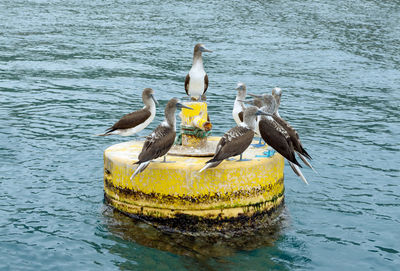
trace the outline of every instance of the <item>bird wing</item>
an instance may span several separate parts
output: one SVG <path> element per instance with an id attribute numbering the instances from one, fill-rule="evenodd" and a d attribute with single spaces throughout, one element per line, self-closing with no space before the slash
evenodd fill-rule
<path id="1" fill-rule="evenodd" d="M 207 92 L 209 81 L 208 80 L 208 76 L 209 75 L 205 74 L 204 79 L 204 90 L 203 94 L 205 94 L 206 90 Z"/>
<path id="2" fill-rule="evenodd" d="M 287 131 L 278 123 L 273 119 L 266 117 L 262 117 L 259 122 L 259 128 L 260 134 L 264 141 L 284 157 L 288 160 L 301 167 L 301 165 L 297 161 L 295 157 L 294 149 L 293 144 Z"/>
<path id="3" fill-rule="evenodd" d="M 191 75 L 187 74 L 185 80 L 185 90 L 187 95 L 189 95 L 188 90 L 189 92 L 189 86 L 190 76 Z"/>
<path id="4" fill-rule="evenodd" d="M 244 114 L 242 110 L 241 112 L 239 112 L 238 116 L 241 122 L 243 122 L 243 114 Z"/>
<path id="5" fill-rule="evenodd" d="M 142 110 L 135 111 L 131 113 L 125 115 L 111 127 L 107 129 L 107 133 L 120 129 L 126 129 L 133 128 L 142 123 L 146 121 L 151 115 L 150 111 L 145 109 L 140 109 Z"/>
<path id="6" fill-rule="evenodd" d="M 263 106 L 263 102 L 261 98 L 254 98 L 253 101 L 253 103 L 256 107 L 261 108 Z"/>
<path id="7" fill-rule="evenodd" d="M 253 139 L 254 135 L 254 131 L 248 128 L 241 126 L 236 126 L 230 130 L 226 133 L 224 135 L 220 140 L 217 146 L 215 156 L 209 161 L 212 162 L 226 159 L 233 156 L 239 155 L 245 151 L 251 143 Z"/>
<path id="8" fill-rule="evenodd" d="M 289 135 L 294 147 L 295 151 L 296 151 L 310 159 L 312 159 L 311 158 L 302 145 L 298 134 L 296 130 L 284 119 L 275 115 L 273 117 L 275 121 L 281 125 L 287 132 Z"/>
<path id="9" fill-rule="evenodd" d="M 141 153 L 139 155 L 139 163 L 143 163 L 143 162 L 155 159 L 164 155 L 169 151 L 173 144 L 175 140 L 176 133 L 174 129 L 168 126 L 160 125 L 153 131 L 153 133 L 147 136 L 146 140 L 143 145 Z"/>

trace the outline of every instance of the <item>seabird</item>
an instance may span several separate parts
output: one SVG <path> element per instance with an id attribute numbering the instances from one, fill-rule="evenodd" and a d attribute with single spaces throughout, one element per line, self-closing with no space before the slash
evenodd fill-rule
<path id="1" fill-rule="evenodd" d="M 210 160 L 206 162 L 206 165 L 198 172 L 201 172 L 209 168 L 215 167 L 219 165 L 224 159 L 235 156 L 240 155 L 240 160 L 242 160 L 242 153 L 246 150 L 253 140 L 255 127 L 256 123 L 256 119 L 257 115 L 264 115 L 267 113 L 260 111 L 256 106 L 249 106 L 244 112 L 244 121 L 237 126 L 231 129 L 222 137 L 218 143 L 215 153 L 214 157 Z"/>
<path id="2" fill-rule="evenodd" d="M 310 163 L 307 159 L 312 159 L 311 157 L 304 148 L 301 142 L 297 131 L 284 119 L 279 115 L 278 109 L 279 109 L 282 92 L 283 91 L 279 88 L 274 88 L 272 91 L 272 95 L 275 99 L 276 105 L 276 109 L 274 115 L 274 119 L 286 130 L 290 137 L 293 144 L 294 149 L 299 156 L 302 161 L 315 172 L 317 173 Z M 300 169 L 299 171 L 300 175 L 298 176 L 302 175 Z"/>
<path id="3" fill-rule="evenodd" d="M 316 172 L 314 168 L 312 166 L 299 151 L 301 147 L 304 151 L 308 156 L 308 154 L 303 148 L 300 141 L 298 137 L 297 131 L 292 128 L 285 120 L 281 118 L 276 115 L 272 116 L 287 132 L 292 142 L 294 151 L 295 151 L 303 162 L 315 172 Z M 297 175 L 307 184 L 309 184 L 308 183 L 301 170 L 298 165 L 294 164 L 290 161 L 288 161 L 292 169 L 295 173 Z"/>
<path id="4" fill-rule="evenodd" d="M 263 140 L 276 151 L 282 155 L 283 157 L 287 159 L 290 165 L 296 174 L 296 175 L 300 176 L 299 174 L 301 165 L 298 162 L 295 157 L 295 151 L 291 140 L 289 135 L 285 129 L 279 124 L 275 121 L 274 117 L 268 116 L 261 118 L 258 124 L 259 126 L 259 130 Z M 303 180 L 307 185 L 308 183 L 307 181 L 302 174 L 301 175 Z"/>
<path id="5" fill-rule="evenodd" d="M 107 129 L 105 133 L 98 136 L 105 136 L 117 134 L 123 136 L 129 136 L 139 132 L 148 126 L 153 120 L 155 116 L 156 110 L 156 103 L 158 106 L 158 103 L 154 96 L 154 90 L 150 88 L 145 88 L 142 93 L 142 99 L 145 106 L 141 109 L 125 115 L 111 127 Z"/>
<path id="6" fill-rule="evenodd" d="M 269 103 L 266 104 L 260 108 L 260 110 L 269 114 L 269 116 L 273 117 L 275 112 L 276 112 L 277 107 L 276 106 L 275 100 L 270 100 Z M 259 116 L 257 119 L 256 127 L 255 132 L 257 134 L 261 137 L 261 134 L 259 128 L 259 123 L 262 118 L 263 120 L 263 116 Z M 246 103 L 248 103 L 252 104 L 252 102 L 247 102 L 246 100 Z"/>
<path id="7" fill-rule="evenodd" d="M 315 172 L 315 170 L 305 157 L 312 159 L 303 147 L 301 143 L 297 132 L 288 122 L 281 118 L 278 111 L 280 103 L 282 92 L 281 88 L 274 88 L 272 91 L 272 95 L 266 94 L 260 95 L 248 94 L 262 102 L 263 106 L 261 110 L 268 113 L 272 113 L 272 116 L 266 117 L 262 116 L 258 121 L 256 128 L 268 145 L 274 149 L 288 160 L 289 164 L 297 176 L 298 175 L 307 185 L 308 183 L 300 169 L 300 165 L 295 158 L 295 153 L 297 153 L 303 162 Z M 285 144 L 283 138 L 288 142 Z M 249 103 L 254 104 L 254 101 Z M 281 146 L 278 145 L 280 141 Z"/>
<path id="8" fill-rule="evenodd" d="M 246 108 L 243 102 L 244 99 L 245 101 L 246 93 L 246 86 L 244 83 L 240 82 L 237 85 L 236 89 L 237 91 L 237 95 L 235 100 L 234 105 L 232 112 L 232 115 L 237 125 L 241 125 L 239 124 L 243 122 L 243 114 Z"/>
<path id="9" fill-rule="evenodd" d="M 262 116 L 258 122 L 259 127 L 259 131 L 263 140 L 270 146 L 283 156 L 288 160 L 301 167 L 301 165 L 296 161 L 295 154 L 293 144 L 289 135 L 285 129 L 279 124 L 273 116 Z"/>
<path id="10" fill-rule="evenodd" d="M 283 119 L 276 114 L 279 106 L 274 98 L 274 100 L 270 100 L 270 104 L 268 104 L 260 109 L 274 115 L 270 116 L 262 116 L 258 123 L 259 132 L 266 143 L 274 149 L 288 160 L 289 164 L 297 176 L 298 175 L 307 185 L 308 183 L 307 181 L 300 169 L 301 165 L 299 164 L 295 157 L 296 152 L 302 160 L 305 161 L 306 165 L 312 168 L 310 164 L 299 152 L 299 144 L 302 145 L 299 141 L 297 132 Z"/>
<path id="11" fill-rule="evenodd" d="M 249 96 L 251 96 L 254 98 L 252 104 L 260 108 L 267 105 L 271 106 L 271 103 L 275 102 L 275 97 L 274 99 L 273 95 L 267 94 L 257 95 L 249 93 Z"/>
<path id="12" fill-rule="evenodd" d="M 261 110 L 270 114 L 273 114 L 275 106 L 275 101 L 272 95 L 265 94 L 261 95 L 249 94 L 251 96 L 255 98 L 251 101 L 246 101 L 246 103 L 253 105 L 261 109 Z M 256 129 L 255 132 L 259 140 L 258 144 L 253 144 L 254 147 L 262 147 L 266 144 L 262 144 L 261 136 L 259 132 L 258 125 L 258 121 L 259 121 L 261 116 L 260 115 L 257 119 Z M 243 102 L 241 98 L 240 102 Z"/>
<path id="13" fill-rule="evenodd" d="M 208 77 L 205 71 L 203 66 L 202 53 L 205 52 L 213 52 L 206 48 L 203 44 L 200 43 L 195 45 L 194 49 L 192 66 L 189 72 L 186 76 L 185 81 L 185 88 L 186 94 L 190 96 L 194 100 L 200 99 L 202 95 L 204 95 L 207 90 L 208 86 Z"/>
<path id="14" fill-rule="evenodd" d="M 144 171 L 151 161 L 159 157 L 166 155 L 174 143 L 176 134 L 176 123 L 175 112 L 178 107 L 178 109 L 182 108 L 193 109 L 180 103 L 180 101 L 176 98 L 172 98 L 167 104 L 165 108 L 165 120 L 159 125 L 156 128 L 150 135 L 146 137 L 146 140 L 143 145 L 141 152 L 138 157 L 139 161 L 133 164 L 139 164 L 135 171 L 132 175 L 130 179 L 132 180 L 136 175 Z M 165 156 L 164 159 L 165 162 Z"/>

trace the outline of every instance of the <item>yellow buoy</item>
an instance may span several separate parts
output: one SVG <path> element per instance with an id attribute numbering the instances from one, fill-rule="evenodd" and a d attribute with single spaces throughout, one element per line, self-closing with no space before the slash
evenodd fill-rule
<path id="1" fill-rule="evenodd" d="M 185 105 L 193 109 L 191 110 L 183 108 L 181 114 L 180 114 L 182 122 L 181 121 L 182 141 L 182 145 L 190 147 L 202 148 L 206 146 L 207 142 L 207 133 L 212 129 L 212 124 L 208 121 L 207 104 L 204 102 L 186 102 Z"/>
<path id="2" fill-rule="evenodd" d="M 204 232 L 211 234 L 215 232 L 241 232 L 245 230 L 265 226 L 265 221 L 271 219 L 282 205 L 284 197 L 284 187 L 283 176 L 284 160 L 281 155 L 275 154 L 270 157 L 265 155 L 266 147 L 260 148 L 249 147 L 243 154 L 243 158 L 249 160 L 237 162 L 238 156 L 230 161 L 223 161 L 218 167 L 198 172 L 213 155 L 220 137 L 206 137 L 212 126 L 207 117 L 207 104 L 203 102 L 191 102 L 185 104 L 194 110 L 182 110 L 181 119 L 182 145 L 176 145 L 168 153 L 167 163 L 163 163 L 163 158 L 157 159 L 150 163 L 147 169 L 130 180 L 130 178 L 136 167 L 135 163 L 142 148 L 143 142 L 135 141 L 120 143 L 107 148 L 104 153 L 104 181 L 105 197 L 108 203 L 120 211 L 131 216 L 149 222 L 158 227 L 172 231 L 191 233 Z"/>
<path id="3" fill-rule="evenodd" d="M 198 173 L 210 157 L 168 156 L 166 164 L 161 157 L 151 163 L 145 171 L 139 174 L 131 181 L 130 177 L 136 168 L 133 164 L 137 159 L 142 147 L 142 142 L 132 141 L 114 145 L 105 150 L 104 157 L 104 166 L 105 170 L 104 181 L 105 196 L 109 203 L 120 211 L 154 223 L 158 226 L 165 226 L 175 230 L 190 231 L 219 229 L 240 229 L 245 224 L 253 226 L 264 219 L 255 222 L 255 217 L 267 217 L 282 204 L 284 196 L 283 169 L 284 161 L 282 155 L 276 154 L 268 158 L 263 154 L 267 149 L 250 147 L 243 153 L 243 157 L 251 161 L 235 161 L 224 161 L 218 167 Z M 212 137 L 207 140 L 216 143 L 220 138 Z"/>

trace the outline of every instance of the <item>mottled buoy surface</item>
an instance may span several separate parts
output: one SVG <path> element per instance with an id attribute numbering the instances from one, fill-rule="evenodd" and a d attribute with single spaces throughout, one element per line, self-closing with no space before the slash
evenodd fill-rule
<path id="1" fill-rule="evenodd" d="M 171 155 L 167 155 L 167 163 L 163 163 L 161 158 L 152 162 L 146 170 L 138 175 L 131 182 L 130 177 L 136 166 L 132 164 L 137 161 L 143 142 L 137 141 L 131 141 L 114 145 L 106 149 L 104 153 L 104 185 L 106 201 L 112 206 L 124 213 L 151 223 L 156 226 L 168 230 L 190 233 L 205 232 L 236 232 L 258 227 L 279 212 L 279 207 L 283 205 L 284 193 L 283 171 L 284 165 L 284 159 L 277 153 L 270 157 L 265 156 L 266 147 L 260 148 L 249 147 L 243 154 L 243 158 L 250 160 L 238 162 L 238 158 L 230 161 L 226 160 L 217 167 L 200 173 L 198 172 L 210 158 L 199 156 L 192 157 L 184 156 L 178 156 L 176 151 Z M 215 145 L 219 138 L 211 136 L 208 140 L 210 145 Z"/>

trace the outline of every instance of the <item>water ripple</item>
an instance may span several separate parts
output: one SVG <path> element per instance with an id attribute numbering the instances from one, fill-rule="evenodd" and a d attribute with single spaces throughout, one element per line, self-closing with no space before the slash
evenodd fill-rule
<path id="1" fill-rule="evenodd" d="M 251 1 L 243 1 L 212 3 L 208 1 L 93 1 L 4 1 L 0 2 L 0 121 L 0 170 L 0 213 L 1 243 L 0 270 L 100 269 L 185 270 L 334 269 L 354 270 L 354 261 L 359 269 L 395 270 L 400 261 L 398 238 L 400 193 L 398 159 L 400 135 L 399 116 L 400 55 L 398 51 L 400 10 L 399 1 Z M 160 102 L 155 121 L 140 134 L 147 135 L 162 119 L 163 107 L 172 96 L 184 97 L 183 82 L 192 60 L 192 46 L 199 40 L 215 51 L 203 56 L 210 83 L 208 94 L 209 110 L 213 124 L 213 135 L 220 135 L 235 125 L 231 115 L 236 83 L 243 80 L 251 93 L 263 93 L 278 85 L 284 90 L 280 112 L 299 132 L 303 143 L 314 158 L 313 163 L 320 175 L 303 168 L 311 186 L 304 186 L 289 168 L 285 168 L 287 219 L 289 225 L 275 236 L 257 235 L 239 252 L 223 243 L 211 247 L 206 257 L 187 247 L 189 240 L 173 239 L 140 224 L 131 229 L 132 223 L 103 212 L 102 156 L 104 148 L 127 139 L 115 137 L 99 138 L 92 136 L 102 132 L 123 115 L 141 107 L 140 93 L 144 87 L 153 87 Z M 144 239 L 134 238 L 139 232 Z"/>

